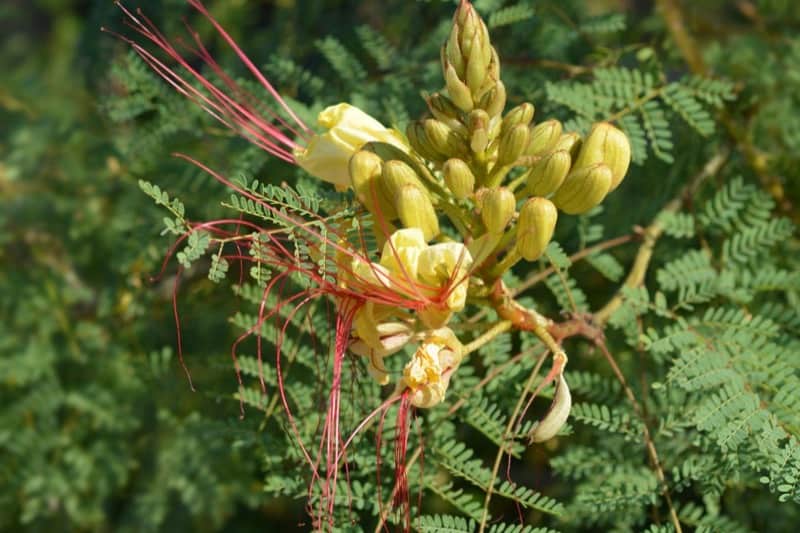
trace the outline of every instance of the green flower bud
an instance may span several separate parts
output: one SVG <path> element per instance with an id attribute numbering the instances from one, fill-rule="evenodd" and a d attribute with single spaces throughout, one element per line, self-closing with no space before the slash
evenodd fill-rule
<path id="1" fill-rule="evenodd" d="M 569 214 L 580 214 L 586 212 L 600 203 L 609 191 L 612 177 L 610 168 L 601 162 L 594 165 L 572 171 L 552 198 L 553 203 L 560 209 Z"/>
<path id="2" fill-rule="evenodd" d="M 571 162 L 571 158 L 569 152 L 562 150 L 549 153 L 533 165 L 526 175 L 528 193 L 534 196 L 546 196 L 554 192 L 561 186 L 570 170 Z"/>
<path id="3" fill-rule="evenodd" d="M 407 185 L 412 185 L 424 191 L 424 187 L 415 171 L 407 163 L 397 160 L 390 160 L 383 163 L 383 170 L 381 178 L 381 184 L 386 198 L 391 199 L 395 201 L 401 189 Z"/>
<path id="4" fill-rule="evenodd" d="M 423 123 L 416 121 L 408 124 L 406 132 L 411 147 L 421 156 L 425 159 L 436 162 L 444 159 L 444 156 L 432 148 L 425 132 Z"/>
<path id="5" fill-rule="evenodd" d="M 463 111 L 468 112 L 472 110 L 474 105 L 471 93 L 466 84 L 462 82 L 452 64 L 448 63 L 445 68 L 445 83 L 449 95 L 454 104 Z"/>
<path id="6" fill-rule="evenodd" d="M 480 201 L 481 207 L 481 217 L 489 233 L 499 233 L 505 230 L 506 227 L 513 217 L 516 209 L 516 202 L 514 194 L 507 187 L 500 187 L 483 192 Z"/>
<path id="7" fill-rule="evenodd" d="M 371 152 L 363 150 L 355 153 L 349 161 L 349 169 L 352 187 L 358 200 L 373 214 L 379 214 L 388 221 L 398 218 L 393 205 L 386 196 L 384 189 L 380 186 L 383 167 L 382 158 Z"/>
<path id="8" fill-rule="evenodd" d="M 468 152 L 467 148 L 466 139 L 444 123 L 435 119 L 427 119 L 422 122 L 429 145 L 436 151 L 450 157 L 456 157 L 467 156 Z"/>
<path id="9" fill-rule="evenodd" d="M 631 156 L 631 148 L 627 137 L 622 131 L 607 123 L 599 123 L 594 125 L 591 131 L 582 146 L 575 164 L 576 169 L 603 162 L 611 169 L 612 177 L 610 190 L 614 190 L 621 182 L 629 167 Z"/>
<path id="10" fill-rule="evenodd" d="M 475 177 L 469 167 L 463 160 L 454 158 L 446 161 L 442 169 L 445 183 L 449 189 L 457 199 L 463 199 L 469 196 L 473 192 L 475 184 Z"/>
<path id="11" fill-rule="evenodd" d="M 489 144 L 490 140 L 490 133 L 489 129 L 490 123 L 490 119 L 488 113 L 481 109 L 475 109 L 469 114 L 468 121 L 470 136 L 470 147 L 473 152 L 477 154 L 484 152 Z"/>
<path id="12" fill-rule="evenodd" d="M 533 118 L 535 109 L 532 104 L 525 102 L 525 103 L 518 105 L 507 113 L 502 122 L 501 134 L 507 132 L 510 128 L 519 124 L 530 125 Z"/>
<path id="13" fill-rule="evenodd" d="M 517 238 L 515 246 L 522 257 L 530 262 L 539 258 L 545 250 L 553 235 L 557 220 L 557 209 L 553 203 L 545 198 L 535 197 L 524 203 L 520 210 L 517 225 Z"/>
<path id="14" fill-rule="evenodd" d="M 562 132 L 562 126 L 560 122 L 556 120 L 548 120 L 537 125 L 531 130 L 529 143 L 525 153 L 528 155 L 540 155 L 549 152 L 554 148 L 560 137 Z"/>
<path id="15" fill-rule="evenodd" d="M 433 206 L 429 197 L 421 187 L 413 184 L 408 184 L 401 187 L 396 198 L 396 202 L 395 207 L 403 226 L 407 228 L 417 228 L 423 231 L 425 240 L 429 241 L 439 234 L 440 230 L 438 220 Z"/>
<path id="16" fill-rule="evenodd" d="M 505 86 L 502 81 L 497 80 L 494 86 L 481 98 L 479 107 L 487 112 L 490 117 L 500 116 L 504 110 L 507 96 Z"/>
<path id="17" fill-rule="evenodd" d="M 522 155 L 529 143 L 530 135 L 530 128 L 525 124 L 518 124 L 512 127 L 501 139 L 498 149 L 498 154 L 497 165 L 508 165 L 512 164 Z"/>
<path id="18" fill-rule="evenodd" d="M 463 114 L 461 110 L 446 96 L 440 93 L 434 93 L 426 98 L 427 105 L 431 113 L 436 119 L 441 121 L 456 129 L 458 125 L 463 127 L 462 123 Z"/>
<path id="19" fill-rule="evenodd" d="M 569 152 L 573 159 L 577 158 L 582 142 L 581 136 L 577 133 L 567 133 L 562 135 L 561 135 L 553 149 L 556 150 L 563 150 Z"/>

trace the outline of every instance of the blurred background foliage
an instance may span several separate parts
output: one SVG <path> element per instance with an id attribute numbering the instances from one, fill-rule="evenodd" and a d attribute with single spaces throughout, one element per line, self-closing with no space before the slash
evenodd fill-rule
<path id="1" fill-rule="evenodd" d="M 109 0 L 6 0 L 0 6 L 0 321 L 0 529 L 11 531 L 254 531 L 273 523 L 302 524 L 304 501 L 275 495 L 268 458 L 276 445 L 253 410 L 240 420 L 236 380 L 227 350 L 238 330 L 226 319 L 238 309 L 234 298 L 208 280 L 202 268 L 185 271 L 179 301 L 186 359 L 197 392 L 193 392 L 176 356 L 176 332 L 172 312 L 175 265 L 161 266 L 172 241 L 160 235 L 163 213 L 139 188 L 138 179 L 147 179 L 184 200 L 190 220 L 218 217 L 224 192 L 218 183 L 170 155 L 175 150 L 195 155 L 228 175 L 247 174 L 280 181 L 305 180 L 298 172 L 226 133 L 156 79 L 119 41 L 99 30 L 102 25 L 121 32 L 121 12 Z M 482 0 L 474 3 L 490 23 L 513 105 L 526 98 L 537 104 L 537 116 L 573 117 L 547 89 L 548 83 L 578 80 L 598 67 L 618 65 L 647 69 L 657 62 L 669 81 L 694 72 L 732 81 L 735 99 L 716 115 L 717 130 L 704 140 L 689 128 L 674 130 L 673 161 L 650 157 L 607 202 L 604 225 L 624 231 L 647 222 L 709 155 L 711 145 L 730 143 L 737 169 L 773 197 L 780 213 L 797 221 L 800 186 L 800 7 L 790 0 L 676 2 L 559 0 Z M 400 126 L 424 109 L 418 91 L 441 87 L 437 47 L 448 31 L 454 2 L 320 0 L 208 1 L 211 11 L 312 124 L 316 111 L 329 104 L 350 100 L 385 122 Z M 170 35 L 178 34 L 188 19 L 213 51 L 220 47 L 219 38 L 179 0 L 136 3 Z M 771 523 L 765 510 L 740 517 L 751 529 L 779 531 L 793 522 L 786 510 Z M 596 273 L 582 286 L 591 302 L 608 296 L 608 287 Z M 223 67 L 242 73 L 229 54 L 222 54 Z M 543 468 L 540 454 L 527 458 L 530 468 Z M 626 265 L 633 252 L 618 257 Z"/>

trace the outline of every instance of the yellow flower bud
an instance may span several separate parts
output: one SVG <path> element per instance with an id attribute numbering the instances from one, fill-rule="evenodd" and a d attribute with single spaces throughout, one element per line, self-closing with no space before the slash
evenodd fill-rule
<path id="1" fill-rule="evenodd" d="M 432 239 L 440 233 L 439 225 L 435 210 L 428 195 L 423 189 L 411 183 L 400 188 L 396 200 L 395 208 L 403 225 L 407 228 L 418 228 L 422 230 L 427 242 Z"/>
<path id="2" fill-rule="evenodd" d="M 378 214 L 388 222 L 398 217 L 392 203 L 386 198 L 385 193 L 380 184 L 383 162 L 380 157 L 370 151 L 357 151 L 350 160 L 349 167 L 352 187 L 358 200 L 373 214 Z"/>
<path id="3" fill-rule="evenodd" d="M 475 109 L 469 114 L 468 121 L 470 136 L 470 147 L 473 152 L 477 154 L 481 153 L 485 151 L 490 141 L 490 119 L 489 115 L 485 110 L 479 109 Z"/>
<path id="4" fill-rule="evenodd" d="M 554 204 L 545 198 L 536 197 L 530 199 L 521 207 L 517 224 L 517 238 L 515 246 L 522 257 L 530 262 L 539 258 L 545 250 L 553 235 L 557 220 L 557 210 Z"/>
<path id="5" fill-rule="evenodd" d="M 631 158 L 631 148 L 627 137 L 622 131 L 607 123 L 599 123 L 594 125 L 590 133 L 581 147 L 575 165 L 576 169 L 598 163 L 604 163 L 611 169 L 612 177 L 610 190 L 614 190 L 622 181 L 628 169 Z"/>
<path id="6" fill-rule="evenodd" d="M 562 135 L 561 135 L 553 149 L 555 151 L 561 151 L 561 150 L 569 152 L 574 160 L 577 156 L 582 143 L 581 136 L 577 133 L 567 133 Z"/>
<path id="7" fill-rule="evenodd" d="M 462 82 L 452 64 L 448 63 L 445 70 L 445 83 L 449 95 L 454 104 L 464 112 L 468 112 L 472 110 L 474 105 L 471 93 L 467 85 Z"/>
<path id="8" fill-rule="evenodd" d="M 497 165 L 512 165 L 524 152 L 529 143 L 530 135 L 530 128 L 525 124 L 521 123 L 511 127 L 501 138 L 498 151 Z"/>
<path id="9" fill-rule="evenodd" d="M 436 151 L 449 157 L 465 157 L 467 153 L 466 139 L 444 123 L 435 119 L 425 119 L 423 123 L 425 133 L 430 146 Z"/>
<path id="10" fill-rule="evenodd" d="M 527 102 L 524 102 L 509 111 L 503 119 L 501 131 L 504 133 L 514 126 L 519 124 L 530 125 L 534 115 L 535 109 L 533 105 Z"/>
<path id="11" fill-rule="evenodd" d="M 462 159 L 449 159 L 444 165 L 442 169 L 445 183 L 456 199 L 463 199 L 469 196 L 473 192 L 475 184 L 475 177 L 467 164 Z"/>
<path id="12" fill-rule="evenodd" d="M 432 148 L 426 134 L 422 122 L 414 121 L 409 123 L 406 129 L 406 134 L 409 140 L 411 146 L 422 158 L 435 162 L 443 160 L 446 157 Z"/>
<path id="13" fill-rule="evenodd" d="M 586 212 L 600 203 L 609 191 L 612 177 L 611 171 L 603 162 L 589 167 L 572 171 L 567 177 L 562 185 L 556 192 L 552 199 L 553 203 L 560 209 L 569 214 L 580 214 Z"/>
<path id="14" fill-rule="evenodd" d="M 461 124 L 463 113 L 448 97 L 440 93 L 434 93 L 426 98 L 427 105 L 434 118 L 443 122 L 455 129 L 459 126 L 464 126 Z"/>
<path id="15" fill-rule="evenodd" d="M 481 99 L 480 104 L 480 108 L 484 109 L 491 118 L 501 115 L 505 107 L 507 96 L 505 86 L 501 80 L 497 80 L 495 84 Z"/>
<path id="16" fill-rule="evenodd" d="M 481 198 L 481 217 L 489 233 L 498 233 L 503 232 L 515 213 L 516 202 L 514 194 L 507 188 L 500 187 L 486 191 Z"/>
<path id="17" fill-rule="evenodd" d="M 342 103 L 325 109 L 318 116 L 318 124 L 328 130 L 324 133 L 314 136 L 306 148 L 298 148 L 294 153 L 297 164 L 312 175 L 335 185 L 338 190 L 345 190 L 350 184 L 350 176 L 348 166 L 350 158 L 366 143 L 376 141 L 392 144 L 407 153 L 408 149 L 397 133 L 386 128 L 376 120 L 357 108 L 348 104 Z"/>
<path id="18" fill-rule="evenodd" d="M 528 172 L 526 177 L 528 192 L 534 196 L 545 196 L 554 192 L 561 186 L 570 170 L 571 162 L 571 158 L 569 152 L 561 150 L 550 153 L 534 164 Z"/>
<path id="19" fill-rule="evenodd" d="M 560 122 L 556 120 L 548 120 L 533 127 L 530 133 L 530 140 L 527 148 L 525 152 L 528 155 L 540 155 L 548 152 L 554 148 L 562 132 L 562 126 Z"/>
<path id="20" fill-rule="evenodd" d="M 395 202 L 402 187 L 409 185 L 413 185 L 423 190 L 423 185 L 417 174 L 409 165 L 402 161 L 396 160 L 384 161 L 382 174 L 380 183 L 385 193 L 385 197 Z"/>

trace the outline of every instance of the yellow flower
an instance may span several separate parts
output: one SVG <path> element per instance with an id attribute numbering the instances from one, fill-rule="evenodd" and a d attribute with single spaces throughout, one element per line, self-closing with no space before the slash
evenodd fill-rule
<path id="1" fill-rule="evenodd" d="M 400 386 L 409 388 L 411 392 L 411 403 L 416 406 L 426 408 L 431 407 L 443 401 L 452 374 L 461 362 L 462 356 L 462 346 L 452 331 L 448 328 L 442 328 L 431 332 L 405 366 Z"/>
<path id="2" fill-rule="evenodd" d="M 349 161 L 353 154 L 369 142 L 376 141 L 392 144 L 405 151 L 409 150 L 397 133 L 385 127 L 379 122 L 359 109 L 346 103 L 342 103 L 325 109 L 318 115 L 318 124 L 328 130 L 324 133 L 314 136 L 307 147 L 295 149 L 294 155 L 297 164 L 312 175 L 335 185 L 338 190 L 344 190 L 350 186 Z"/>

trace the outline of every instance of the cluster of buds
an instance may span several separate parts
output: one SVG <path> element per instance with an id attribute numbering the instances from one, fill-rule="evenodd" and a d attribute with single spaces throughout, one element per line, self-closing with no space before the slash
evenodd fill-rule
<path id="1" fill-rule="evenodd" d="M 565 132 L 557 119 L 534 123 L 535 106 L 525 101 L 506 112 L 506 90 L 500 78 L 500 62 L 484 23 L 469 2 L 461 2 L 454 17 L 452 32 L 440 52 L 446 89 L 425 97 L 430 115 L 407 125 L 405 137 L 352 106 L 343 103 L 324 110 L 318 121 L 326 131 L 314 137 L 308 146 L 294 151 L 297 164 L 340 189 L 352 188 L 357 200 L 372 215 L 383 250 L 378 263 L 349 264 L 348 272 L 384 289 L 424 303 L 412 312 L 369 302 L 360 309 L 354 322 L 351 352 L 367 357 L 370 373 L 383 385 L 391 379 L 383 360 L 412 342 L 422 342 L 398 382 L 415 391 L 414 404 L 427 407 L 441 401 L 451 373 L 461 358 L 456 339 L 446 327 L 451 315 L 464 307 L 471 278 L 488 286 L 519 260 L 535 261 L 543 255 L 554 233 L 559 211 L 579 215 L 598 205 L 624 178 L 632 156 L 627 136 L 608 122 L 595 124 L 585 138 L 574 132 Z M 465 243 L 453 242 L 441 232 L 447 218 Z M 447 345 L 447 362 L 432 353 L 442 353 Z"/>

